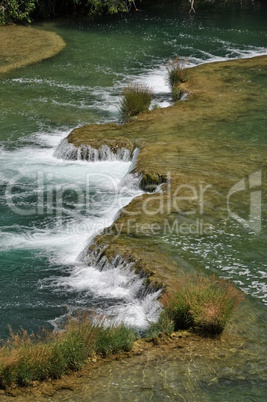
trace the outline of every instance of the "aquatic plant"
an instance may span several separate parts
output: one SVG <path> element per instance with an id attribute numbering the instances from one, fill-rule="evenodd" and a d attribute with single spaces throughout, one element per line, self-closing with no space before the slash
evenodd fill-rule
<path id="1" fill-rule="evenodd" d="M 181 83 L 189 81 L 188 80 L 188 75 L 187 70 L 184 65 L 184 62 L 182 61 L 177 57 L 174 59 L 169 61 L 167 65 L 168 77 L 168 81 L 171 88 L 172 89 L 177 86 Z"/>
<path id="2" fill-rule="evenodd" d="M 172 97 L 173 101 L 177 101 L 180 100 L 181 96 L 181 92 L 179 88 L 177 86 L 173 86 L 172 89 Z"/>
<path id="3" fill-rule="evenodd" d="M 174 291 L 166 293 L 162 298 L 164 309 L 169 318 L 173 321 L 175 330 L 184 329 L 192 329 L 193 331 L 207 335 L 216 335 L 222 332 L 237 305 L 242 301 L 244 297 L 242 293 L 233 286 L 230 282 L 219 279 L 214 276 L 210 277 L 206 277 L 203 275 L 196 275 L 192 276 L 186 276 L 179 281 L 174 285 Z"/>
<path id="4" fill-rule="evenodd" d="M 163 334 L 166 335 L 170 335 L 174 330 L 174 322 L 169 316 L 168 314 L 164 309 L 161 313 L 157 322 L 151 322 L 148 329 L 146 333 L 147 338 L 151 338 L 154 340 Z"/>
<path id="5" fill-rule="evenodd" d="M 44 331 L 38 335 L 29 335 L 27 331 L 21 329 L 19 332 L 15 333 L 10 330 L 10 337 L 6 343 L 0 348 L 0 388 L 4 389 L 13 385 L 24 386 L 28 386 L 34 381 L 43 381 L 50 378 L 55 379 L 60 378 L 65 373 L 79 370 L 83 367 L 87 359 L 97 353 L 105 356 L 122 351 L 130 351 L 137 337 L 135 332 L 122 324 L 109 327 L 105 326 L 105 322 L 100 318 L 98 320 L 94 317 L 94 323 L 89 315 L 79 315 L 73 318 L 69 317 L 64 327 L 57 332 L 52 332 Z"/>
<path id="6" fill-rule="evenodd" d="M 117 353 L 122 350 L 127 351 L 131 350 L 134 342 L 138 336 L 134 331 L 126 327 L 122 323 L 117 326 L 110 327 L 106 327 L 100 326 L 98 334 L 95 349 L 96 353 L 101 354 L 104 356 Z"/>
<path id="7" fill-rule="evenodd" d="M 153 96 L 152 90 L 148 85 L 138 84 L 132 84 L 123 89 L 122 95 L 122 99 L 120 103 L 120 110 L 122 118 L 125 121 L 129 120 L 130 118 L 139 114 L 143 112 L 148 111 L 152 100 L 152 94 Z"/>

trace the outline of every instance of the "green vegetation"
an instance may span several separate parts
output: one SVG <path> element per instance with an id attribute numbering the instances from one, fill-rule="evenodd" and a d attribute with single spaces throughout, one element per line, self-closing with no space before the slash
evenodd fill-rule
<path id="1" fill-rule="evenodd" d="M 127 12 L 131 9 L 132 5 L 135 7 L 135 0 L 69 0 L 68 2 L 61 0 L 3 0 L 0 5 L 0 23 L 4 24 L 10 22 L 30 22 L 32 18 L 36 18 L 40 19 L 49 18 L 57 16 L 76 14 L 78 13 L 84 15 L 98 15 L 107 13 L 110 14 L 114 14 L 120 12 Z"/>
<path id="2" fill-rule="evenodd" d="M 90 16 L 121 13 L 129 12 L 133 8 L 138 9 L 139 3 L 143 0 L 70 0 L 66 1 L 62 0 L 2 0 L 0 3 L 0 24 L 5 24 L 11 22 L 31 22 L 32 19 L 45 19 L 69 15 L 88 15 Z M 186 11 L 195 12 L 195 10 L 200 10 L 206 7 L 226 7 L 226 0 L 217 0 L 213 1 L 205 0 L 197 0 L 193 1 L 189 0 L 180 0 L 177 5 Z M 144 8 L 148 7 L 152 4 L 157 3 L 163 4 L 172 3 L 172 0 L 159 0 L 152 2 L 148 0 L 141 3 Z M 232 0 L 229 4 L 230 8 L 240 7 L 240 0 Z M 254 0 L 243 0 L 242 7 L 252 5 Z M 266 0 L 259 0 L 260 3 Z"/>
<path id="3" fill-rule="evenodd" d="M 38 0 L 3 0 L 0 5 L 0 24 L 4 24 L 10 21 L 14 21 L 18 22 L 25 21 L 30 22 L 30 16 L 36 6 L 36 4 Z"/>
<path id="4" fill-rule="evenodd" d="M 163 334 L 165 335 L 169 335 L 173 332 L 175 327 L 174 322 L 169 316 L 168 314 L 164 309 L 161 313 L 157 322 L 151 322 L 149 328 L 146 333 L 146 336 L 155 340 Z"/>
<path id="5" fill-rule="evenodd" d="M 152 97 L 152 90 L 148 86 L 140 84 L 133 84 L 127 86 L 123 91 L 122 95 L 123 97 L 120 106 L 120 110 L 122 117 L 124 121 L 128 121 L 132 117 L 138 115 L 138 114 L 149 110 L 149 107 L 151 103 Z"/>
<path id="6" fill-rule="evenodd" d="M 90 358 L 97 354 L 104 357 L 124 351 L 129 352 L 133 347 L 134 343 L 138 336 L 133 330 L 126 327 L 122 324 L 107 327 L 101 318 L 92 320 L 90 316 L 80 314 L 73 318 L 69 317 L 65 325 L 57 332 L 44 332 L 38 335 L 29 335 L 24 329 L 16 333 L 10 332 L 10 338 L 0 349 L 0 388 L 4 389 L 15 385 L 23 387 L 29 386 L 34 381 L 42 381 L 61 378 L 63 374 L 80 370 Z M 158 343 L 158 338 L 164 335 L 171 335 L 174 330 L 187 329 L 206 335 L 216 335 L 222 332 L 234 309 L 243 298 L 243 295 L 228 282 L 222 280 L 201 276 L 186 276 L 174 285 L 174 291 L 165 293 L 161 299 L 164 309 L 161 313 L 158 322 L 151 324 L 146 336 L 152 339 L 154 343 Z"/>
<path id="7" fill-rule="evenodd" d="M 209 277 L 205 277 L 202 275 L 186 275 L 179 281 L 174 284 L 173 290 L 165 293 L 161 299 L 164 308 L 161 313 L 157 322 L 151 323 L 145 336 L 152 338 L 155 344 L 160 336 L 164 335 L 170 335 L 175 331 L 186 329 L 207 336 L 212 336 L 220 334 L 224 329 L 234 310 L 240 302 L 244 299 L 243 294 L 228 282 L 217 278 L 215 276 Z"/>
<path id="8" fill-rule="evenodd" d="M 165 310 L 163 314 L 167 314 L 167 317 L 173 321 L 175 330 L 184 329 L 192 329 L 193 331 L 207 335 L 216 335 L 221 333 L 236 307 L 243 299 L 243 294 L 228 282 L 214 277 L 205 277 L 202 275 L 186 276 L 176 284 L 172 293 L 167 293 L 163 296 L 162 301 Z"/>
<path id="9" fill-rule="evenodd" d="M 172 91 L 171 92 L 173 101 L 175 102 L 179 100 L 180 100 L 181 96 L 181 92 L 179 88 L 177 86 L 173 86 L 172 89 Z"/>
<path id="10" fill-rule="evenodd" d="M 175 59 L 170 61 L 167 66 L 169 84 L 171 88 L 180 84 L 180 83 L 184 83 L 188 81 L 187 70 L 184 66 L 184 62 L 181 62 L 177 56 Z"/>
<path id="11" fill-rule="evenodd" d="M 180 83 L 186 83 L 188 80 L 188 75 L 187 70 L 184 66 L 184 62 L 181 62 L 177 56 L 175 59 L 170 61 L 167 66 L 168 76 L 168 80 L 172 93 L 172 95 L 173 101 L 177 101 L 180 99 L 181 95 L 181 91 L 179 87 Z"/>
<path id="12" fill-rule="evenodd" d="M 122 351 L 130 351 L 136 339 L 136 334 L 130 329 L 121 324 L 117 326 L 105 327 L 103 320 L 94 325 L 88 316 L 78 316 L 73 319 L 69 318 L 65 326 L 58 332 L 46 333 L 39 336 L 29 335 L 26 331 L 22 330 L 16 334 L 11 331 L 9 340 L 0 348 L 0 388 L 4 389 L 13 385 L 24 386 L 28 386 L 34 381 L 43 381 L 50 378 L 55 379 L 60 378 L 65 373 L 76 371 L 82 368 L 89 357 L 97 353 L 104 356 Z"/>
<path id="13" fill-rule="evenodd" d="M 111 354 L 115 354 L 123 350 L 124 351 L 128 352 L 132 349 L 134 341 L 137 339 L 138 335 L 132 330 L 126 327 L 122 324 L 111 327 L 107 327 L 101 326 L 99 329 L 95 350 L 95 352 L 104 356 Z"/>

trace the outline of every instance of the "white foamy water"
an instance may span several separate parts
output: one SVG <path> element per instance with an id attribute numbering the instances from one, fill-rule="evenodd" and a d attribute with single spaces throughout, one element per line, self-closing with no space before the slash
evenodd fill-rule
<path id="1" fill-rule="evenodd" d="M 51 292 L 74 295 L 76 305 L 88 306 L 88 299 L 92 300 L 92 307 L 117 321 L 121 320 L 130 325 L 141 327 L 147 326 L 149 321 L 157 317 L 159 309 L 158 293 L 144 295 L 143 279 L 134 273 L 129 266 L 124 264 L 101 271 L 97 265 L 91 265 L 81 257 L 95 235 L 111 225 L 117 213 L 136 196 L 142 193 L 138 186 L 138 179 L 129 175 L 125 178 L 132 163 L 127 152 L 127 157 L 116 160 L 106 152 L 104 161 L 89 162 L 81 159 L 75 160 L 66 160 L 55 157 L 55 145 L 66 136 L 67 132 L 58 132 L 54 134 L 38 133 L 26 141 L 31 144 L 14 150 L 1 149 L 0 162 L 4 168 L 1 173 L 1 179 L 6 185 L 5 193 L 1 198 L 1 203 L 5 204 L 9 218 L 1 228 L 0 251 L 7 253 L 17 250 L 33 252 L 45 257 L 51 266 L 61 266 L 60 272 L 39 281 L 40 290 L 45 288 Z"/>
<path id="2" fill-rule="evenodd" d="M 58 146 L 54 153 L 55 157 L 64 159 L 65 160 L 85 160 L 90 162 L 109 161 L 109 162 L 116 161 L 122 161 L 127 162 L 131 161 L 132 156 L 130 150 L 124 147 L 116 149 L 116 152 L 112 151 L 107 145 L 103 145 L 98 149 L 92 148 L 91 146 L 81 145 L 79 147 L 75 147 L 73 144 L 69 143 L 67 139 L 63 139 Z"/>
<path id="3" fill-rule="evenodd" d="M 6 80 L 7 85 L 27 90 L 31 89 L 39 93 L 46 93 L 48 89 L 53 92 L 50 97 L 43 95 L 38 97 L 37 102 L 41 105 L 58 108 L 59 111 L 67 109 L 78 114 L 93 112 L 99 112 L 99 118 L 96 122 L 118 121 L 120 104 L 123 88 L 130 84 L 138 83 L 149 86 L 155 95 L 152 103 L 152 107 L 156 106 L 162 108 L 172 105 L 171 90 L 168 83 L 168 73 L 167 66 L 170 60 L 178 56 L 182 64 L 188 68 L 207 63 L 231 60 L 238 58 L 248 58 L 257 56 L 266 55 L 267 51 L 265 47 L 255 46 L 242 46 L 237 43 L 221 39 L 217 36 L 209 38 L 211 45 L 211 51 L 201 49 L 201 42 L 198 44 L 198 38 L 187 34 L 177 33 L 182 42 L 180 43 L 178 39 L 170 42 L 173 49 L 173 57 L 163 58 L 154 63 L 155 67 L 144 65 L 141 72 L 137 74 L 123 73 L 113 72 L 115 76 L 112 86 L 94 86 L 92 82 L 85 84 L 72 84 L 59 80 L 44 78 L 14 78 Z M 185 44 L 185 40 L 189 43 Z"/>
<path id="4" fill-rule="evenodd" d="M 179 256 L 190 264 L 199 264 L 207 270 L 212 272 L 224 279 L 230 280 L 246 293 L 261 300 L 267 306 L 267 298 L 266 271 L 267 267 L 266 260 L 266 253 L 264 245 L 265 238 L 257 238 L 254 233 L 250 233 L 240 225 L 232 222 L 230 232 L 218 230 L 211 235 L 203 236 L 196 235 L 178 236 L 165 236 L 163 240 L 168 244 L 176 247 L 179 252 Z M 254 245 L 255 249 L 250 245 Z"/>
<path id="5" fill-rule="evenodd" d="M 72 149 L 64 140 L 69 130 L 55 131 L 52 127 L 83 125 L 87 122 L 103 122 L 118 121 L 122 89 L 129 84 L 138 83 L 150 86 L 155 94 L 152 106 L 167 107 L 172 103 L 170 90 L 167 80 L 167 63 L 177 55 L 187 68 L 200 64 L 266 54 L 265 47 L 242 45 L 242 37 L 248 35 L 247 30 L 222 33 L 219 29 L 214 29 L 203 36 L 194 25 L 187 28 L 177 20 L 167 36 L 157 24 L 154 32 L 157 37 L 157 46 L 150 49 L 143 41 L 140 45 L 148 54 L 140 57 L 130 47 L 120 53 L 120 60 L 125 59 L 122 63 L 113 63 L 98 57 L 92 63 L 99 63 L 99 76 L 88 74 L 92 56 L 88 51 L 88 61 L 84 56 L 84 48 L 74 63 L 82 56 L 82 67 L 79 63 L 66 66 L 66 60 L 58 58 L 52 62 L 50 68 L 43 68 L 41 63 L 34 68 L 19 72 L 17 78 L 4 78 L 0 86 L 6 94 L 3 112 L 5 132 L 3 137 L 10 141 L 19 137 L 21 148 L 10 150 L 1 147 L 0 152 L 0 184 L 9 184 L 4 194 L 0 193 L 0 205 L 4 210 L 0 235 L 0 248 L 4 257 L 1 263 L 10 272 L 12 261 L 18 257 L 18 265 L 27 266 L 21 275 L 25 280 L 21 292 L 23 296 L 20 300 L 15 293 L 10 306 L 19 304 L 36 306 L 40 303 L 61 306 L 67 303 L 87 308 L 93 306 L 97 311 L 106 313 L 115 320 L 122 320 L 128 324 L 144 327 L 158 315 L 157 293 L 143 293 L 143 280 L 131 271 L 131 266 L 123 264 L 103 270 L 96 264 L 88 265 L 83 252 L 96 234 L 112 223 L 121 208 L 142 192 L 138 190 L 138 178 L 127 174 L 131 161 L 126 149 L 114 156 L 106 147 L 97 152 L 89 148 Z M 243 260 L 225 252 L 225 258 L 217 254 L 219 273 L 231 279 L 247 292 L 266 302 L 266 288 L 263 273 L 266 267 L 260 263 L 258 275 L 252 266 L 243 265 Z M 178 250 L 187 248 L 198 257 L 214 250 L 214 242 L 202 248 L 194 245 L 194 239 L 185 240 L 175 239 L 174 243 Z M 32 275 L 30 270 L 40 269 L 37 295 L 34 301 L 31 291 Z M 75 49 L 84 46 L 82 41 L 75 39 Z M 153 36 L 146 35 L 147 43 L 153 43 Z M 265 43 L 253 37 L 250 43 Z M 47 293 L 49 297 L 45 301 L 37 300 Z M 2 300 L 7 300 L 8 289 Z M 49 133 L 39 127 L 48 127 Z M 28 290 L 30 300 L 25 300 Z M 53 62 L 58 63 L 53 71 Z M 13 278 L 7 275 L 11 284 Z M 43 266 L 43 259 L 47 267 Z"/>

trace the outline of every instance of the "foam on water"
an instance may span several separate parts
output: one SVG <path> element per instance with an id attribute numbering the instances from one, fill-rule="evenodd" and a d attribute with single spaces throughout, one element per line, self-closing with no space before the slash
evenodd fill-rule
<path id="1" fill-rule="evenodd" d="M 67 70 L 63 70 L 71 58 L 71 44 L 66 50 L 66 58 L 62 54 L 57 60 L 43 68 L 41 63 L 33 69 L 29 68 L 14 78 L 3 78 L 1 86 L 8 96 L 3 108 L 4 126 L 7 132 L 6 148 L 0 148 L 0 183 L 5 189 L 4 194 L 0 193 L 0 207 L 4 209 L 0 237 L 0 247 L 3 253 L 9 253 L 8 265 L 14 251 L 28 251 L 36 257 L 45 256 L 50 271 L 39 283 L 40 289 L 51 291 L 52 299 L 54 294 L 72 294 L 79 305 L 88 307 L 90 303 L 116 319 L 122 319 L 131 325 L 145 326 L 148 320 L 158 315 L 157 293 L 142 294 L 143 279 L 133 274 L 129 265 L 111 266 L 103 272 L 97 264 L 83 260 L 86 248 L 95 235 L 111 224 L 122 208 L 142 192 L 137 188 L 140 178 L 129 174 L 131 168 L 131 156 L 127 149 L 115 154 L 105 147 L 97 151 L 88 147 L 73 148 L 65 139 L 71 127 L 91 122 L 118 121 L 122 89 L 129 84 L 139 83 L 151 86 L 155 95 L 152 106 L 166 107 L 171 104 L 171 92 L 167 82 L 167 62 L 178 55 L 186 67 L 213 62 L 266 54 L 266 47 L 246 45 L 246 43 L 259 44 L 265 42 L 257 40 L 257 31 L 223 29 L 214 27 L 205 31 L 201 24 L 188 24 L 178 19 L 170 18 L 161 26 L 158 19 L 152 30 L 139 38 L 143 41 L 138 48 L 126 46 L 120 50 L 118 62 L 114 51 L 114 60 L 104 60 L 102 50 L 94 54 L 93 66 L 90 62 L 92 55 L 82 49 L 84 40 L 72 39 L 78 52 Z M 234 280 L 242 289 L 266 302 L 265 266 L 261 263 L 257 273 L 241 259 L 225 251 L 217 256 L 218 273 Z M 182 251 L 189 251 L 198 257 L 208 258 L 207 254 L 215 251 L 216 239 L 202 247 L 191 238 L 170 240 Z M 9 142 L 14 133 L 18 132 L 15 147 Z M 126 33 L 128 39 L 132 28 L 130 23 Z M 94 73 L 88 74 L 88 66 L 93 67 Z M 27 214 L 19 214 L 15 207 L 16 207 Z M 54 128 L 68 126 L 66 130 Z M 100 43 L 104 37 L 100 31 Z M 140 57 L 139 50 L 142 46 L 143 52 Z M 117 45 L 116 34 L 113 38 Z M 147 22 L 142 26 L 146 30 Z M 242 39 L 250 36 L 248 41 Z M 33 213 L 27 215 L 32 208 Z M 211 269 L 208 262 L 206 268 Z M 125 63 L 120 62 L 125 57 Z"/>
<path id="2" fill-rule="evenodd" d="M 36 89 L 38 93 L 42 93 L 49 88 L 53 91 L 50 98 L 42 96 L 38 97 L 38 103 L 48 103 L 60 109 L 65 108 L 82 113 L 82 111 L 97 111 L 101 113 L 97 122 L 117 121 L 119 116 L 119 111 L 122 91 L 124 87 L 130 84 L 137 83 L 143 84 L 148 86 L 153 90 L 154 96 L 152 107 L 155 106 L 163 108 L 172 105 L 171 92 L 168 82 L 168 77 L 167 66 L 169 59 L 163 58 L 156 62 L 154 68 L 143 65 L 143 72 L 133 73 L 128 74 L 112 72 L 115 76 L 112 86 L 107 86 L 103 87 L 90 84 L 86 85 L 71 84 L 57 80 L 52 79 L 32 78 L 15 78 L 3 80 L 6 84 L 16 87 L 28 89 Z M 255 46 L 247 46 L 236 43 L 229 40 L 223 40 L 218 37 L 217 31 L 215 37 L 208 38 L 212 45 L 210 52 L 201 48 L 202 42 L 198 43 L 199 38 L 188 34 L 178 33 L 182 43 L 175 41 L 168 42 L 173 49 L 174 58 L 178 55 L 184 66 L 188 68 L 207 63 L 231 60 L 238 58 L 246 58 L 265 55 L 267 52 L 265 47 Z"/>
<path id="3" fill-rule="evenodd" d="M 229 229 L 223 231 L 219 230 L 211 235 L 205 236 L 196 235 L 178 236 L 164 236 L 163 241 L 177 248 L 179 256 L 192 264 L 199 264 L 201 268 L 208 270 L 225 279 L 230 280 L 246 293 L 262 300 L 262 302 L 267 306 L 267 294 L 266 273 L 267 267 L 264 234 L 260 237 L 255 236 L 255 233 L 251 233 L 237 223 L 232 222 Z M 250 248 L 246 247 L 250 243 Z"/>
<path id="4" fill-rule="evenodd" d="M 117 320 L 122 320 L 131 325 L 142 327 L 147 326 L 149 320 L 157 317 L 159 306 L 157 293 L 142 295 L 143 279 L 132 271 L 129 266 L 122 263 L 115 267 L 111 264 L 105 272 L 101 272 L 100 267 L 80 259 L 89 244 L 96 234 L 111 225 L 117 213 L 136 196 L 142 193 L 138 186 L 139 179 L 131 175 L 125 176 L 135 161 L 136 155 L 132 164 L 128 151 L 121 155 L 120 159 L 107 152 L 103 154 L 107 161 L 86 162 L 83 158 L 63 160 L 55 157 L 54 148 L 60 139 L 66 136 L 66 132 L 58 132 L 53 135 L 46 133 L 37 133 L 26 140 L 29 145 L 13 150 L 1 149 L 0 162 L 5 168 L 1 173 L 1 179 L 6 185 L 5 193 L 1 197 L 1 204 L 6 206 L 9 218 L 1 227 L 0 250 L 5 253 L 17 250 L 31 250 L 46 258 L 51 266 L 64 267 L 62 275 L 52 276 L 39 281 L 40 290 L 45 288 L 52 292 L 75 294 L 75 304 L 88 306 L 88 298 L 92 299 L 98 310 Z M 104 307 L 105 300 L 109 300 L 108 306 Z M 18 217 L 21 222 L 15 224 Z"/>
<path id="5" fill-rule="evenodd" d="M 79 147 L 75 147 L 72 143 L 69 143 L 67 139 L 63 139 L 55 151 L 54 154 L 55 157 L 67 160 L 85 160 L 90 162 L 107 161 L 122 161 L 126 162 L 130 161 L 132 156 L 130 151 L 124 147 L 116 149 L 116 152 L 111 150 L 107 145 L 103 145 L 98 149 L 93 148 L 89 145 L 90 146 L 80 145 Z"/>
<path id="6" fill-rule="evenodd" d="M 157 300 L 161 291 L 154 292 L 146 291 L 143 284 L 143 278 L 135 274 L 131 268 L 131 264 L 121 261 L 116 266 L 109 264 L 104 268 L 98 264 L 86 264 L 83 262 L 76 263 L 71 270 L 69 276 L 59 277 L 50 277 L 40 282 L 40 288 L 46 287 L 53 288 L 58 292 L 71 292 L 76 295 L 76 305 L 82 307 L 86 304 L 86 298 L 90 298 L 93 295 L 101 300 L 107 300 L 107 306 L 104 311 L 106 317 L 113 322 L 123 322 L 128 325 L 138 327 L 144 329 L 149 325 L 149 321 L 155 321 L 159 315 L 160 309 L 160 305 Z M 95 307 L 94 311 L 97 313 L 103 313 L 103 308 Z M 65 317 L 61 315 L 60 320 Z M 54 325 L 58 322 L 56 318 Z"/>

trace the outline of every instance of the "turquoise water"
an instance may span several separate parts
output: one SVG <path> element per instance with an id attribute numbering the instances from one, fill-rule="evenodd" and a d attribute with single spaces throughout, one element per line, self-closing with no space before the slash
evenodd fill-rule
<path id="1" fill-rule="evenodd" d="M 136 186 L 127 184 L 123 179 L 130 166 L 130 162 L 111 161 L 94 163 L 60 160 L 53 155 L 58 144 L 73 128 L 86 123 L 100 123 L 120 120 L 118 109 L 121 90 L 127 83 L 140 82 L 152 86 L 156 95 L 154 100 L 160 107 L 169 106 L 171 99 L 166 79 L 166 63 L 173 57 L 180 56 L 190 66 L 202 63 L 267 53 L 267 10 L 256 5 L 253 9 L 233 12 L 221 10 L 217 12 L 200 11 L 194 16 L 176 9 L 158 7 L 151 11 L 142 10 L 129 16 L 110 18 L 93 22 L 63 20 L 41 24 L 36 27 L 57 32 L 63 37 L 67 45 L 65 50 L 54 58 L 14 72 L 0 79 L 1 100 L 0 191 L 0 303 L 1 309 L 0 338 L 8 336 L 8 323 L 16 330 L 21 326 L 32 331 L 43 325 L 56 326 L 66 312 L 66 305 L 71 310 L 77 308 L 90 308 L 124 320 L 130 325 L 144 326 L 157 315 L 157 304 L 151 295 L 140 296 L 142 281 L 128 270 L 117 268 L 104 273 L 93 267 L 88 268 L 80 255 L 96 231 L 111 224 L 117 211 L 140 192 Z M 257 313 L 255 338 L 261 343 L 266 333 L 266 288 L 267 284 L 266 261 L 266 223 L 264 212 L 261 233 L 256 236 L 237 224 L 228 227 L 227 233 L 218 233 L 204 239 L 196 236 L 167 237 L 161 240 L 176 258 L 194 269 L 211 270 L 221 276 L 231 279 L 247 293 L 252 307 Z M 242 140 L 246 144 L 266 146 L 266 111 L 263 101 L 257 110 L 253 106 L 250 116 L 242 117 L 224 135 Z M 255 78 L 267 94 L 266 70 Z M 217 396 L 218 389 L 214 385 L 215 400 L 225 400 Z M 264 345 L 255 352 L 262 354 L 265 349 Z M 262 385 L 259 396 L 263 396 Z"/>
<path id="2" fill-rule="evenodd" d="M 8 323 L 15 330 L 21 326 L 32 332 L 45 325 L 56 328 L 68 309 L 90 308 L 144 329 L 149 319 L 156 318 L 158 306 L 153 295 L 142 295 L 142 280 L 123 267 L 118 266 L 103 273 L 95 267 L 88 267 L 82 253 L 94 235 L 105 226 L 109 226 L 119 209 L 140 193 L 135 184 L 125 178 L 131 162 L 112 161 L 93 163 L 79 161 L 68 161 L 56 158 L 54 152 L 60 142 L 73 128 L 86 123 L 100 123 L 119 120 L 118 104 L 121 91 L 127 83 L 140 82 L 152 86 L 156 94 L 154 102 L 163 107 L 171 103 L 170 93 L 166 80 L 166 64 L 170 58 L 180 56 L 189 65 L 267 53 L 267 10 L 256 5 L 253 9 L 230 13 L 228 9 L 215 12 L 200 11 L 194 16 L 176 9 L 166 7 L 96 22 L 63 20 L 41 24 L 37 28 L 55 31 L 63 37 L 67 45 L 65 50 L 54 58 L 14 72 L 1 79 L 0 180 L 0 338 L 8 337 Z M 241 312 L 235 334 L 243 333 L 244 346 L 239 349 L 232 345 L 233 355 L 220 359 L 209 357 L 204 361 L 198 359 L 182 364 L 168 356 L 145 367 L 136 365 L 135 377 L 117 370 L 110 378 L 109 392 L 95 390 L 95 400 L 120 396 L 127 400 L 133 391 L 139 400 L 188 400 L 227 401 L 231 400 L 256 401 L 264 400 L 266 384 L 266 288 L 267 284 L 266 263 L 266 204 L 262 204 L 262 230 L 256 235 L 234 222 L 227 226 L 227 231 L 214 233 L 210 236 L 167 236 L 157 240 L 179 262 L 189 269 L 208 270 L 233 281 L 248 294 L 250 313 Z M 266 110 L 264 100 L 267 93 L 266 71 L 255 76 L 255 82 L 263 88 L 261 101 L 252 105 L 250 115 L 238 117 L 237 124 L 223 128 L 219 134 L 228 140 L 232 137 L 251 145 L 266 147 Z M 77 400 L 86 400 L 87 389 Z M 145 372 L 146 382 L 141 386 L 140 379 Z M 266 172 L 262 171 L 263 185 L 265 181 Z M 243 357 L 243 348 L 247 354 Z"/>

